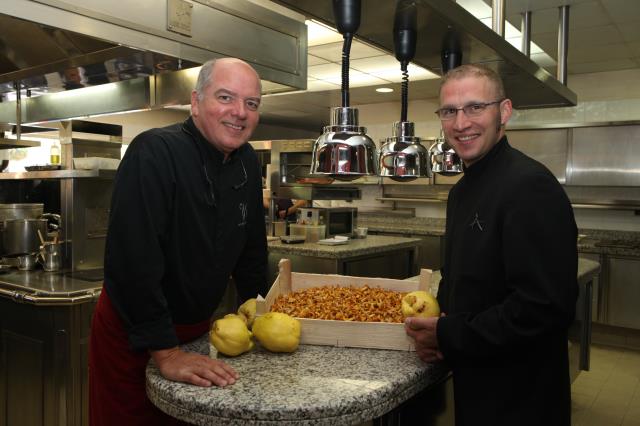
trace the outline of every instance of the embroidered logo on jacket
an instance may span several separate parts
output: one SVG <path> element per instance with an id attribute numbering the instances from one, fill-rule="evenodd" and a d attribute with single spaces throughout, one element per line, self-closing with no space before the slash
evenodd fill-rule
<path id="1" fill-rule="evenodd" d="M 238 225 L 240 228 L 240 226 L 244 226 L 246 225 L 247 213 L 247 204 L 245 203 L 239 203 L 239 208 L 242 220 L 241 221 Z"/>
<path id="2" fill-rule="evenodd" d="M 484 221 L 479 220 L 479 217 L 477 211 L 475 214 L 474 220 L 468 225 L 473 229 L 477 228 L 479 231 L 483 231 L 483 225 Z"/>

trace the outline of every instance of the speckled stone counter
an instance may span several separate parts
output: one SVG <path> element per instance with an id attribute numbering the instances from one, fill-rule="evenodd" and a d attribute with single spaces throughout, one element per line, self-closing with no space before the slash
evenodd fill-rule
<path id="1" fill-rule="evenodd" d="M 269 242 L 268 247 L 270 253 L 287 254 L 291 254 L 324 258 L 339 259 L 387 252 L 392 250 L 415 247 L 421 242 L 418 238 L 410 238 L 404 237 L 371 235 L 361 239 L 351 239 L 347 244 L 330 246 L 317 243 L 285 244 L 278 240 Z"/>
<path id="2" fill-rule="evenodd" d="M 577 279 L 579 284 L 584 284 L 593 279 L 597 275 L 599 274 L 601 268 L 599 263 L 595 261 L 578 257 L 578 268 Z M 441 278 L 441 274 L 439 270 L 433 272 L 431 279 L 431 287 L 437 287 L 438 284 Z M 414 276 L 406 279 L 413 281 L 418 281 L 420 277 L 419 276 Z"/>
<path id="3" fill-rule="evenodd" d="M 273 354 L 259 347 L 236 358 L 223 358 L 239 373 L 240 378 L 234 385 L 224 388 L 213 387 L 204 388 L 163 379 L 152 361 L 147 368 L 147 393 L 152 402 L 163 411 L 179 419 L 199 425 L 287 425 L 292 426 L 357 424 L 383 415 L 427 387 L 438 383 L 446 377 L 448 371 L 440 364 L 425 364 L 412 352 L 302 345 L 293 354 Z M 185 350 L 207 354 L 210 348 L 205 337 L 183 346 Z"/>
<path id="4" fill-rule="evenodd" d="M 640 232 L 590 229 L 579 229 L 580 236 L 577 247 L 579 252 L 597 254 L 640 258 Z M 417 217 L 410 218 L 406 217 L 383 216 L 379 214 L 371 215 L 365 213 L 358 216 L 358 226 L 367 227 L 370 232 L 393 233 L 402 236 L 406 235 L 419 236 L 443 236 L 445 229 L 445 219 Z"/>
<path id="5" fill-rule="evenodd" d="M 360 215 L 358 219 L 358 226 L 367 227 L 369 231 L 378 232 L 385 232 L 409 235 L 440 236 L 444 235 L 445 223 L 445 219 L 425 218 L 402 218 L 394 217 L 382 218 L 379 216 L 374 216 Z"/>

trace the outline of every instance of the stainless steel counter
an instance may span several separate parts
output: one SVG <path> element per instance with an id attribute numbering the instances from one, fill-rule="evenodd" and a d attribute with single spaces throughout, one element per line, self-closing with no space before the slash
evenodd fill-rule
<path id="1" fill-rule="evenodd" d="M 29 271 L 21 271 L 13 269 L 7 273 L 0 275 L 0 297 L 8 298 L 20 303 L 26 303 L 38 305 L 71 305 L 96 301 L 101 292 L 102 280 L 90 281 L 78 278 L 78 274 L 63 271 L 53 272 L 46 272 L 41 270 Z"/>

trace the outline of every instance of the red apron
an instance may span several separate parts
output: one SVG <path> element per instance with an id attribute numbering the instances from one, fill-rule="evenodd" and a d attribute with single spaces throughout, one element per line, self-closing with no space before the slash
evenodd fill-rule
<path id="1" fill-rule="evenodd" d="M 130 349 L 126 331 L 104 288 L 93 313 L 89 353 L 89 425 L 94 426 L 137 426 L 182 425 L 186 424 L 164 413 L 154 406 L 146 395 L 145 384 L 145 370 L 150 357 L 147 351 L 135 352 Z M 198 324 L 188 325 L 175 325 L 176 334 L 181 343 L 193 340 L 207 332 L 210 325 L 208 320 Z"/>

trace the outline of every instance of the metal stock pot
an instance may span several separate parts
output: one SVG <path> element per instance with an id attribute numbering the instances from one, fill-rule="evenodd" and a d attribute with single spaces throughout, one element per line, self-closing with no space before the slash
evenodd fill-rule
<path id="1" fill-rule="evenodd" d="M 38 219 L 43 215 L 43 203 L 15 203 L 13 204 L 0 204 L 0 254 L 5 255 L 9 255 L 25 253 L 30 253 L 38 250 L 39 244 L 31 251 L 23 251 L 25 245 L 20 242 L 16 242 L 16 240 L 22 240 L 22 237 L 17 237 L 17 233 L 16 229 L 21 227 L 25 228 L 37 227 L 42 225 L 25 225 L 18 222 L 9 225 L 12 229 L 11 236 L 7 237 L 7 242 L 5 243 L 5 234 L 4 229 L 5 225 L 5 221 L 9 222 L 17 220 L 32 219 Z M 31 248 L 32 244 L 27 244 Z M 45 231 L 44 235 L 46 235 L 46 226 Z"/>
<path id="2" fill-rule="evenodd" d="M 19 255 L 33 253 L 39 250 L 41 243 L 38 230 L 45 239 L 48 234 L 48 223 L 47 219 L 12 219 L 3 221 L 3 233 L 2 238 L 4 251 L 5 255 Z"/>
<path id="3" fill-rule="evenodd" d="M 44 204 L 40 203 L 19 203 L 17 204 L 0 204 L 0 222 L 12 219 L 35 219 L 40 217 L 43 213 Z"/>

